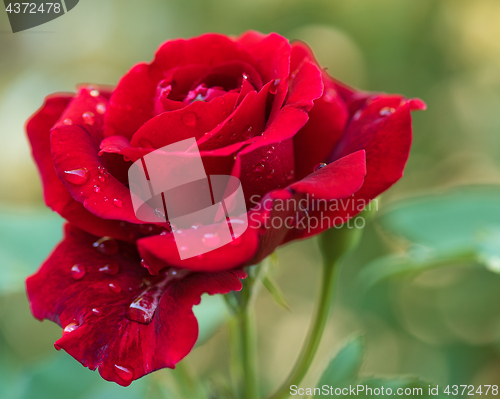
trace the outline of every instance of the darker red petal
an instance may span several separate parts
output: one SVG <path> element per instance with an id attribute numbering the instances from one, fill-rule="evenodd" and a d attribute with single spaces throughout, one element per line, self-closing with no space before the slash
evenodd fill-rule
<path id="1" fill-rule="evenodd" d="M 56 342 L 56 348 L 62 348 L 84 365 L 93 370 L 98 369 L 104 379 L 126 386 L 136 379 L 155 370 L 166 367 L 172 368 L 194 347 L 198 334 L 197 323 L 191 308 L 200 302 L 202 293 L 217 294 L 241 289 L 239 278 L 244 278 L 244 272 L 196 273 L 182 276 L 172 275 L 172 270 L 155 277 L 150 275 L 146 269 L 140 266 L 140 258 L 133 247 L 120 241 L 108 246 L 107 255 L 93 248 L 96 237 L 68 225 L 66 229 L 65 238 L 37 273 L 27 280 L 27 289 L 32 311 L 35 317 L 54 321 L 65 329 L 62 338 Z"/>

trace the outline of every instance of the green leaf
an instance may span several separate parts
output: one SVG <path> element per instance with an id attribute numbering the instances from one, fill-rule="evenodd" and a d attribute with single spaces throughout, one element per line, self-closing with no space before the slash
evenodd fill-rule
<path id="1" fill-rule="evenodd" d="M 480 262 L 481 258 L 475 249 L 452 252 L 443 252 L 421 247 L 413 247 L 405 253 L 401 254 L 393 254 L 378 258 L 366 265 L 360 272 L 358 278 L 362 289 L 368 289 L 383 280 L 403 275 L 417 274 L 430 269 L 449 265 L 476 262 Z"/>
<path id="2" fill-rule="evenodd" d="M 265 287 L 269 292 L 272 296 L 275 302 L 280 306 L 287 310 L 290 310 L 290 307 L 283 294 L 280 288 L 270 275 L 269 274 L 263 278 L 263 283 Z"/>
<path id="3" fill-rule="evenodd" d="M 99 399 L 109 398 L 132 399 L 143 399 L 149 387 L 150 376 L 133 382 L 129 387 L 125 388 L 113 383 L 103 380 L 98 373 L 88 370 L 66 353 L 60 352 L 49 359 L 32 366 L 24 371 L 23 376 L 17 389 L 19 395 L 15 396 L 21 399 L 65 399 L 69 398 L 76 399 Z"/>
<path id="4" fill-rule="evenodd" d="M 325 385 L 336 387 L 344 387 L 355 383 L 358 378 L 359 371 L 363 360 L 364 350 L 364 341 L 362 336 L 356 336 L 345 345 L 330 362 L 320 379 L 317 385 L 319 388 Z"/>
<path id="5" fill-rule="evenodd" d="M 482 264 L 491 271 L 500 273 L 500 189 L 496 187 L 463 187 L 443 194 L 423 197 L 410 200 L 402 201 L 388 209 L 378 220 L 383 230 L 393 236 L 401 237 L 410 242 L 411 245 L 406 253 L 389 255 L 378 259 L 370 263 L 360 272 L 359 279 L 363 288 L 367 288 L 386 278 L 414 273 L 418 273 L 437 267 L 468 263 Z"/>
<path id="6" fill-rule="evenodd" d="M 400 202 L 387 210 L 378 220 L 383 229 L 394 235 L 403 237 L 411 242 L 442 250 L 453 251 L 478 242 L 484 233 L 491 230 L 500 229 L 500 189 L 496 187 L 484 187 L 463 187 L 443 194 L 428 196 Z"/>
<path id="7" fill-rule="evenodd" d="M 199 327 L 199 334 L 196 346 L 200 346 L 207 342 L 219 329 L 226 321 L 229 315 L 225 301 L 222 295 L 217 295 L 211 296 L 207 294 L 203 294 L 201 303 L 198 305 L 193 307 L 193 311 L 198 321 Z"/>
<path id="8" fill-rule="evenodd" d="M 31 208 L 9 207 L 2 205 L 0 209 L 0 265 L 0 293 L 12 292 L 24 289 L 24 281 L 28 275 L 34 273 L 51 252 L 56 244 L 61 240 L 63 219 L 56 214 L 45 208 Z"/>

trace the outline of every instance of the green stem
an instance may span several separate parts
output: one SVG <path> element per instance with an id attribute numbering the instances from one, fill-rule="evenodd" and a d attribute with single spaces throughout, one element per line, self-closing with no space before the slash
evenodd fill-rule
<path id="1" fill-rule="evenodd" d="M 257 354 L 255 338 L 256 334 L 255 329 L 253 312 L 247 307 L 238 312 L 236 316 L 238 325 L 240 352 L 242 364 L 243 378 L 243 397 L 247 399 L 256 399 L 259 397 L 258 388 L 257 363 L 256 354 Z"/>
<path id="2" fill-rule="evenodd" d="M 201 388 L 197 379 L 187 363 L 185 359 L 177 364 L 175 368 L 172 372 L 180 390 L 184 398 L 199 398 L 201 394 Z"/>
<path id="3" fill-rule="evenodd" d="M 337 268 L 329 264 L 325 264 L 323 268 L 323 274 L 321 292 L 315 313 L 308 335 L 301 352 L 296 362 L 294 367 L 288 377 L 273 395 L 268 399 L 280 399 L 287 398 L 290 394 L 290 386 L 299 384 L 306 374 L 313 360 L 320 343 L 323 332 L 327 321 L 335 290 L 335 284 L 336 280 Z"/>

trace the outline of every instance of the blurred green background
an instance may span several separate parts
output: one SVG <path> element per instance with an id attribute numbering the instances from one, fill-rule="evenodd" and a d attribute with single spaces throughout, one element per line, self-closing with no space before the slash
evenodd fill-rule
<path id="1" fill-rule="evenodd" d="M 62 221 L 43 206 L 39 180 L 23 130 L 24 121 L 41 105 L 45 95 L 57 91 L 71 91 L 78 82 L 113 84 L 135 63 L 151 59 L 157 46 L 168 39 L 214 32 L 237 35 L 246 30 L 275 31 L 289 38 L 307 41 L 329 74 L 361 89 L 401 93 L 409 97 L 420 97 L 429 105 L 426 112 L 414 114 L 414 145 L 404 178 L 383 197 L 379 212 L 367 227 L 360 248 L 343 263 L 334 310 L 317 357 L 302 387 L 313 387 L 339 346 L 354 334 L 362 333 L 366 344 L 360 371 L 361 376 L 415 375 L 437 384 L 500 384 L 500 200 L 500 82 L 500 2 L 496 0 L 251 0 L 232 1 L 174 0 L 163 1 L 81 0 L 76 8 L 61 18 L 24 32 L 11 34 L 6 13 L 0 12 L 0 398 L 138 398 L 175 397 L 172 372 L 164 370 L 135 382 L 126 390 L 101 380 L 64 353 L 56 352 L 51 344 L 61 336 L 60 328 L 48 322 L 40 323 L 31 317 L 23 286 L 24 277 L 33 272 L 60 238 Z M 289 245 L 279 250 L 279 266 L 272 271 L 290 306 L 289 312 L 276 305 L 268 292 L 261 293 L 257 305 L 262 388 L 269 391 L 285 377 L 299 350 L 307 330 L 320 275 L 318 248 L 314 239 Z M 222 326 L 211 340 L 195 349 L 185 360 L 194 371 L 218 387 L 229 374 L 228 330 Z"/>

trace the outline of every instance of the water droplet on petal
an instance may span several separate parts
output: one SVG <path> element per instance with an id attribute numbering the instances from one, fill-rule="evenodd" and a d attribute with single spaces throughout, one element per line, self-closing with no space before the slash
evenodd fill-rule
<path id="1" fill-rule="evenodd" d="M 156 209 L 154 210 L 156 215 L 157 216 L 161 219 L 166 219 L 165 214 L 163 211 L 158 208 L 154 208 Z"/>
<path id="2" fill-rule="evenodd" d="M 395 109 L 390 107 L 385 107 L 381 109 L 379 113 L 380 116 L 388 116 L 394 113 L 395 111 Z"/>
<path id="3" fill-rule="evenodd" d="M 64 172 L 64 176 L 67 181 L 73 184 L 78 185 L 82 185 L 88 181 L 89 177 L 89 173 L 87 169 L 85 168 L 81 168 L 77 169 L 65 171 Z"/>
<path id="4" fill-rule="evenodd" d="M 119 248 L 117 243 L 113 238 L 105 236 L 93 243 L 93 247 L 99 252 L 102 254 L 107 255 L 114 255 L 118 252 Z"/>
<path id="5" fill-rule="evenodd" d="M 99 193 L 100 191 L 100 187 L 96 185 L 95 185 L 93 189 L 93 190 L 95 193 Z"/>
<path id="6" fill-rule="evenodd" d="M 323 99 L 328 102 L 334 102 L 337 96 L 337 93 L 335 89 L 331 88 L 330 88 L 326 90 L 324 94 Z"/>
<path id="7" fill-rule="evenodd" d="M 82 116 L 83 121 L 87 124 L 92 126 L 93 125 L 95 121 L 95 117 L 94 113 L 90 112 L 85 112 Z"/>
<path id="8" fill-rule="evenodd" d="M 102 312 L 101 311 L 95 308 L 93 308 L 92 311 L 94 314 L 98 315 Z"/>
<path id="9" fill-rule="evenodd" d="M 149 324 L 152 320 L 161 298 L 167 285 L 172 279 L 172 275 L 168 272 L 164 274 L 163 279 L 154 284 L 146 280 L 144 282 L 147 288 L 134 299 L 127 310 L 127 318 L 133 321 L 143 324 Z"/>
<path id="10" fill-rule="evenodd" d="M 115 275 L 119 272 L 120 268 L 119 264 L 115 262 L 113 262 L 108 264 L 107 264 L 99 269 L 99 271 L 104 273 L 108 275 Z"/>
<path id="11" fill-rule="evenodd" d="M 265 167 L 263 164 L 260 164 L 256 166 L 255 167 L 254 171 L 257 173 L 262 173 L 264 171 Z"/>
<path id="12" fill-rule="evenodd" d="M 268 179 L 272 179 L 274 176 L 275 170 L 273 169 L 271 169 L 268 174 L 267 177 Z"/>
<path id="13" fill-rule="evenodd" d="M 189 127 L 195 127 L 197 123 L 197 117 L 195 113 L 190 111 L 189 111 L 182 114 L 181 119 L 184 124 Z"/>
<path id="14" fill-rule="evenodd" d="M 105 182 L 105 180 L 106 180 L 104 175 L 100 175 L 99 174 L 98 179 L 100 182 Z"/>
<path id="15" fill-rule="evenodd" d="M 328 165 L 325 163 L 318 163 L 318 164 L 314 166 L 313 171 L 315 172 L 323 168 Z"/>
<path id="16" fill-rule="evenodd" d="M 63 332 L 63 336 L 74 331 L 79 328 L 79 324 L 75 321 L 70 323 L 64 328 Z"/>
<path id="17" fill-rule="evenodd" d="M 248 125 L 243 133 L 244 140 L 245 139 L 247 139 L 251 137 L 252 135 L 253 127 L 250 125 Z"/>
<path id="18" fill-rule="evenodd" d="M 116 371 L 116 372 L 121 379 L 127 382 L 127 383 L 132 381 L 134 377 L 134 373 L 131 367 L 126 367 L 115 364 L 114 366 Z"/>
<path id="19" fill-rule="evenodd" d="M 91 85 L 87 87 L 87 89 L 92 97 L 96 97 L 100 95 L 98 86 L 93 85 Z"/>
<path id="20" fill-rule="evenodd" d="M 101 114 L 102 116 L 105 113 L 107 108 L 105 104 L 104 103 L 100 103 L 96 105 L 96 109 L 97 113 Z"/>
<path id="21" fill-rule="evenodd" d="M 79 280 L 83 278 L 85 276 L 86 272 L 85 266 L 78 264 L 76 264 L 72 266 L 71 271 L 71 277 L 75 280 Z"/>
<path id="22" fill-rule="evenodd" d="M 206 246 L 211 247 L 217 247 L 220 243 L 220 237 L 215 233 L 207 233 L 203 235 L 202 241 Z"/>
<path id="23" fill-rule="evenodd" d="M 115 283 L 109 283 L 109 286 L 110 290 L 116 293 L 117 293 L 121 292 L 121 288 L 119 284 Z"/>
<path id="24" fill-rule="evenodd" d="M 117 207 L 122 207 L 122 201 L 118 199 L 114 199 L 113 202 L 113 204 Z"/>
<path id="25" fill-rule="evenodd" d="M 243 73 L 242 76 L 244 80 L 248 80 L 249 77 L 248 76 L 246 73 Z"/>
<path id="26" fill-rule="evenodd" d="M 148 268 L 149 267 L 145 260 L 146 259 L 141 259 L 141 266 L 145 268 Z"/>
<path id="27" fill-rule="evenodd" d="M 63 124 L 66 125 L 72 125 L 72 120 L 68 118 L 67 118 L 63 120 Z"/>
<path id="28" fill-rule="evenodd" d="M 272 94 L 276 94 L 277 91 L 280 83 L 281 81 L 281 79 L 275 79 L 270 88 L 269 91 Z"/>

